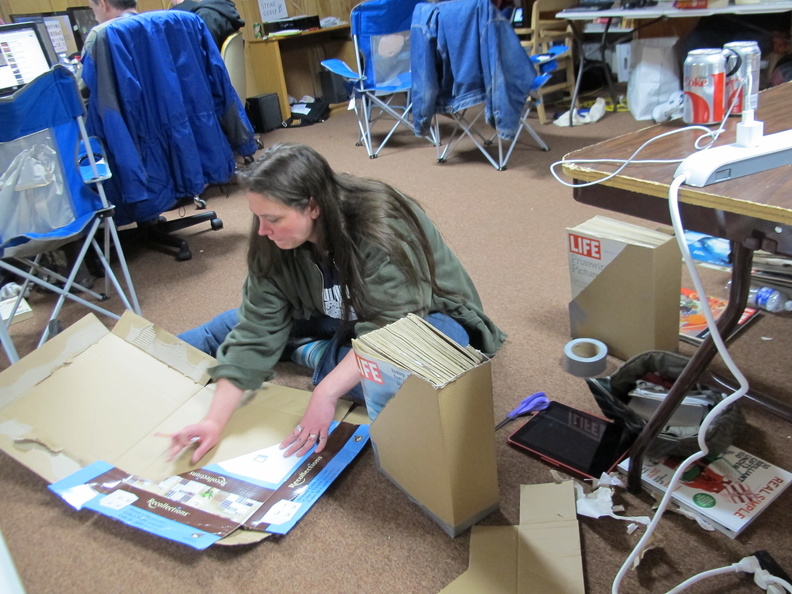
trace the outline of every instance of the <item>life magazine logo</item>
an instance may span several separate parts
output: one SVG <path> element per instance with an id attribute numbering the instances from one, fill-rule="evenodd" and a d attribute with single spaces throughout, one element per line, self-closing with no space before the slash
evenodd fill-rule
<path id="1" fill-rule="evenodd" d="M 598 260 L 602 259 L 602 249 L 601 242 L 597 239 L 569 233 L 569 251 L 574 254 Z"/>
<path id="2" fill-rule="evenodd" d="M 357 366 L 358 364 L 359 375 L 365 380 L 369 380 L 379 384 L 384 385 L 385 382 L 383 378 L 378 365 L 374 362 L 363 358 L 356 354 Z"/>

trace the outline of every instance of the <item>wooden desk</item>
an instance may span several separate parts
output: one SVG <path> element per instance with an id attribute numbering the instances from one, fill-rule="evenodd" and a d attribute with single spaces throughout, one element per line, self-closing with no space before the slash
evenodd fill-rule
<path id="1" fill-rule="evenodd" d="M 747 303 L 753 251 L 760 249 L 792 257 L 792 164 L 779 168 L 700 188 L 682 185 L 679 196 L 682 221 L 685 228 L 731 240 L 733 248 L 732 280 L 728 307 L 717 324 L 722 335 L 730 335 Z M 669 225 L 668 192 L 678 164 L 657 165 L 630 165 L 617 176 L 600 184 L 574 189 L 574 198 L 579 202 Z M 631 463 L 627 488 L 634 492 L 640 490 L 642 458 L 647 447 L 667 422 L 686 393 L 706 369 L 717 351 L 712 340 L 709 336 L 695 353 L 663 403 L 649 421 L 630 452 Z M 564 160 L 613 158 L 626 159 L 644 142 L 681 124 L 672 122 L 654 126 L 570 153 Z M 765 135 L 782 131 L 789 127 L 788 108 L 792 95 L 792 82 L 760 92 L 757 118 L 765 123 Z M 683 158 L 694 152 L 693 143 L 700 131 L 685 131 L 652 143 L 636 158 L 641 159 Z M 569 164 L 563 166 L 564 173 L 579 182 L 600 180 L 616 169 L 616 164 Z M 783 418 L 792 421 L 792 406 L 762 395 L 753 399 Z M 734 142 L 737 118 L 731 118 L 716 146 Z"/>
<path id="2" fill-rule="evenodd" d="M 322 88 L 319 80 L 320 62 L 325 59 L 336 58 L 343 60 L 350 64 L 355 64 L 354 47 L 349 34 L 349 24 L 302 32 L 296 35 L 252 40 L 248 44 L 250 72 L 248 93 L 251 97 L 268 93 L 278 93 L 282 118 L 286 119 L 291 114 L 288 99 L 289 94 L 298 100 L 305 95 L 316 97 L 322 96 Z"/>

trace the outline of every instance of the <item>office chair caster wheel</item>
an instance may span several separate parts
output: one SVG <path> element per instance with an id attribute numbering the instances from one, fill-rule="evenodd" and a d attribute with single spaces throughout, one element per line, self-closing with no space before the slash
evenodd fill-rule
<path id="1" fill-rule="evenodd" d="M 180 249 L 175 259 L 180 262 L 185 261 L 191 260 L 192 256 L 191 252 L 189 248 L 185 246 Z"/>
<path id="2" fill-rule="evenodd" d="M 219 230 L 223 228 L 223 222 L 220 218 L 215 218 L 210 221 L 211 226 L 212 230 Z"/>
<path id="3" fill-rule="evenodd" d="M 193 201 L 197 209 L 205 209 L 207 205 L 206 201 L 198 196 L 193 197 Z"/>

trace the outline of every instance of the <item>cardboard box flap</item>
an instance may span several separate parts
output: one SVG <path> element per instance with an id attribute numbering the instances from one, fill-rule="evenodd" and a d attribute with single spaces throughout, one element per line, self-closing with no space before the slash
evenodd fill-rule
<path id="1" fill-rule="evenodd" d="M 110 332 L 94 314 L 88 314 L 65 331 L 54 337 L 13 365 L 0 372 L 0 410 L 24 394 L 90 346 Z"/>
<path id="2" fill-rule="evenodd" d="M 112 330 L 113 334 L 138 347 L 151 356 L 166 364 L 185 376 L 202 385 L 207 384 L 210 378 L 206 370 L 217 363 L 215 359 L 182 341 L 170 333 L 128 310 L 127 310 Z"/>
<path id="3" fill-rule="evenodd" d="M 47 375 L 19 397 L 0 410 L 0 448 L 51 483 L 63 478 L 78 468 L 97 460 L 115 462 L 144 436 L 202 389 L 207 389 L 185 375 L 174 373 L 168 365 L 150 356 L 146 352 L 115 335 L 107 332 L 95 342 L 63 363 L 57 358 L 49 375 L 39 373 L 43 366 L 36 366 L 36 375 Z M 87 332 L 94 338 L 97 334 L 93 325 L 86 328 L 70 328 L 52 340 L 68 346 L 76 334 Z"/>
<path id="4" fill-rule="evenodd" d="M 520 525 L 535 525 L 542 522 L 577 521 L 577 511 L 574 490 L 569 488 L 569 481 L 559 483 L 553 483 L 530 485 L 521 485 L 520 494 Z"/>
<path id="5" fill-rule="evenodd" d="M 517 542 L 519 535 L 518 526 L 483 526 L 477 525 L 472 527 L 470 545 L 470 568 L 442 590 L 442 594 L 478 594 L 486 592 L 509 593 L 517 592 L 517 573 L 515 569 L 518 565 L 518 547 Z"/>

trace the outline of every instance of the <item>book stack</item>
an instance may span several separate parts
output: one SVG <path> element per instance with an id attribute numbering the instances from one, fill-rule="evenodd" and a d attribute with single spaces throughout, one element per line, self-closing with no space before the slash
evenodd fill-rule
<path id="1" fill-rule="evenodd" d="M 702 304 L 697 292 L 683 287 L 680 293 L 680 307 L 679 334 L 681 339 L 692 344 L 701 344 L 709 332 Z M 724 336 L 725 340 L 730 340 L 761 314 L 759 310 L 751 307 L 746 307 L 736 326 L 728 338 Z M 708 295 L 708 305 L 716 323 L 728 305 L 728 300 Z"/>
<path id="2" fill-rule="evenodd" d="M 787 488 L 792 480 L 792 474 L 733 445 L 714 459 L 703 458 L 687 469 L 672 497 L 672 501 L 681 508 L 730 537 L 735 538 Z M 670 457 L 656 459 L 645 459 L 642 471 L 642 485 L 651 492 L 664 493 L 682 459 Z M 626 474 L 630 463 L 628 459 L 619 463 L 618 469 Z"/>
<path id="3" fill-rule="evenodd" d="M 417 315 L 409 314 L 407 316 L 384 327 L 352 340 L 353 347 L 358 354 L 379 359 L 408 372 L 415 374 L 431 383 L 436 387 L 441 387 L 483 362 L 483 356 L 471 347 L 462 347 Z"/>
<path id="4" fill-rule="evenodd" d="M 665 233 L 601 216 L 596 217 L 567 230 L 568 254 L 572 300 L 569 305 L 571 336 L 575 338 L 592 338 L 600 340 L 608 346 L 609 353 L 624 360 L 648 350 L 675 351 L 678 345 L 679 295 L 681 280 L 681 256 L 675 238 Z"/>
<path id="5" fill-rule="evenodd" d="M 752 265 L 752 284 L 770 287 L 777 289 L 786 295 L 792 296 L 792 258 L 787 258 L 780 256 L 772 255 L 766 252 L 755 252 Z"/>

